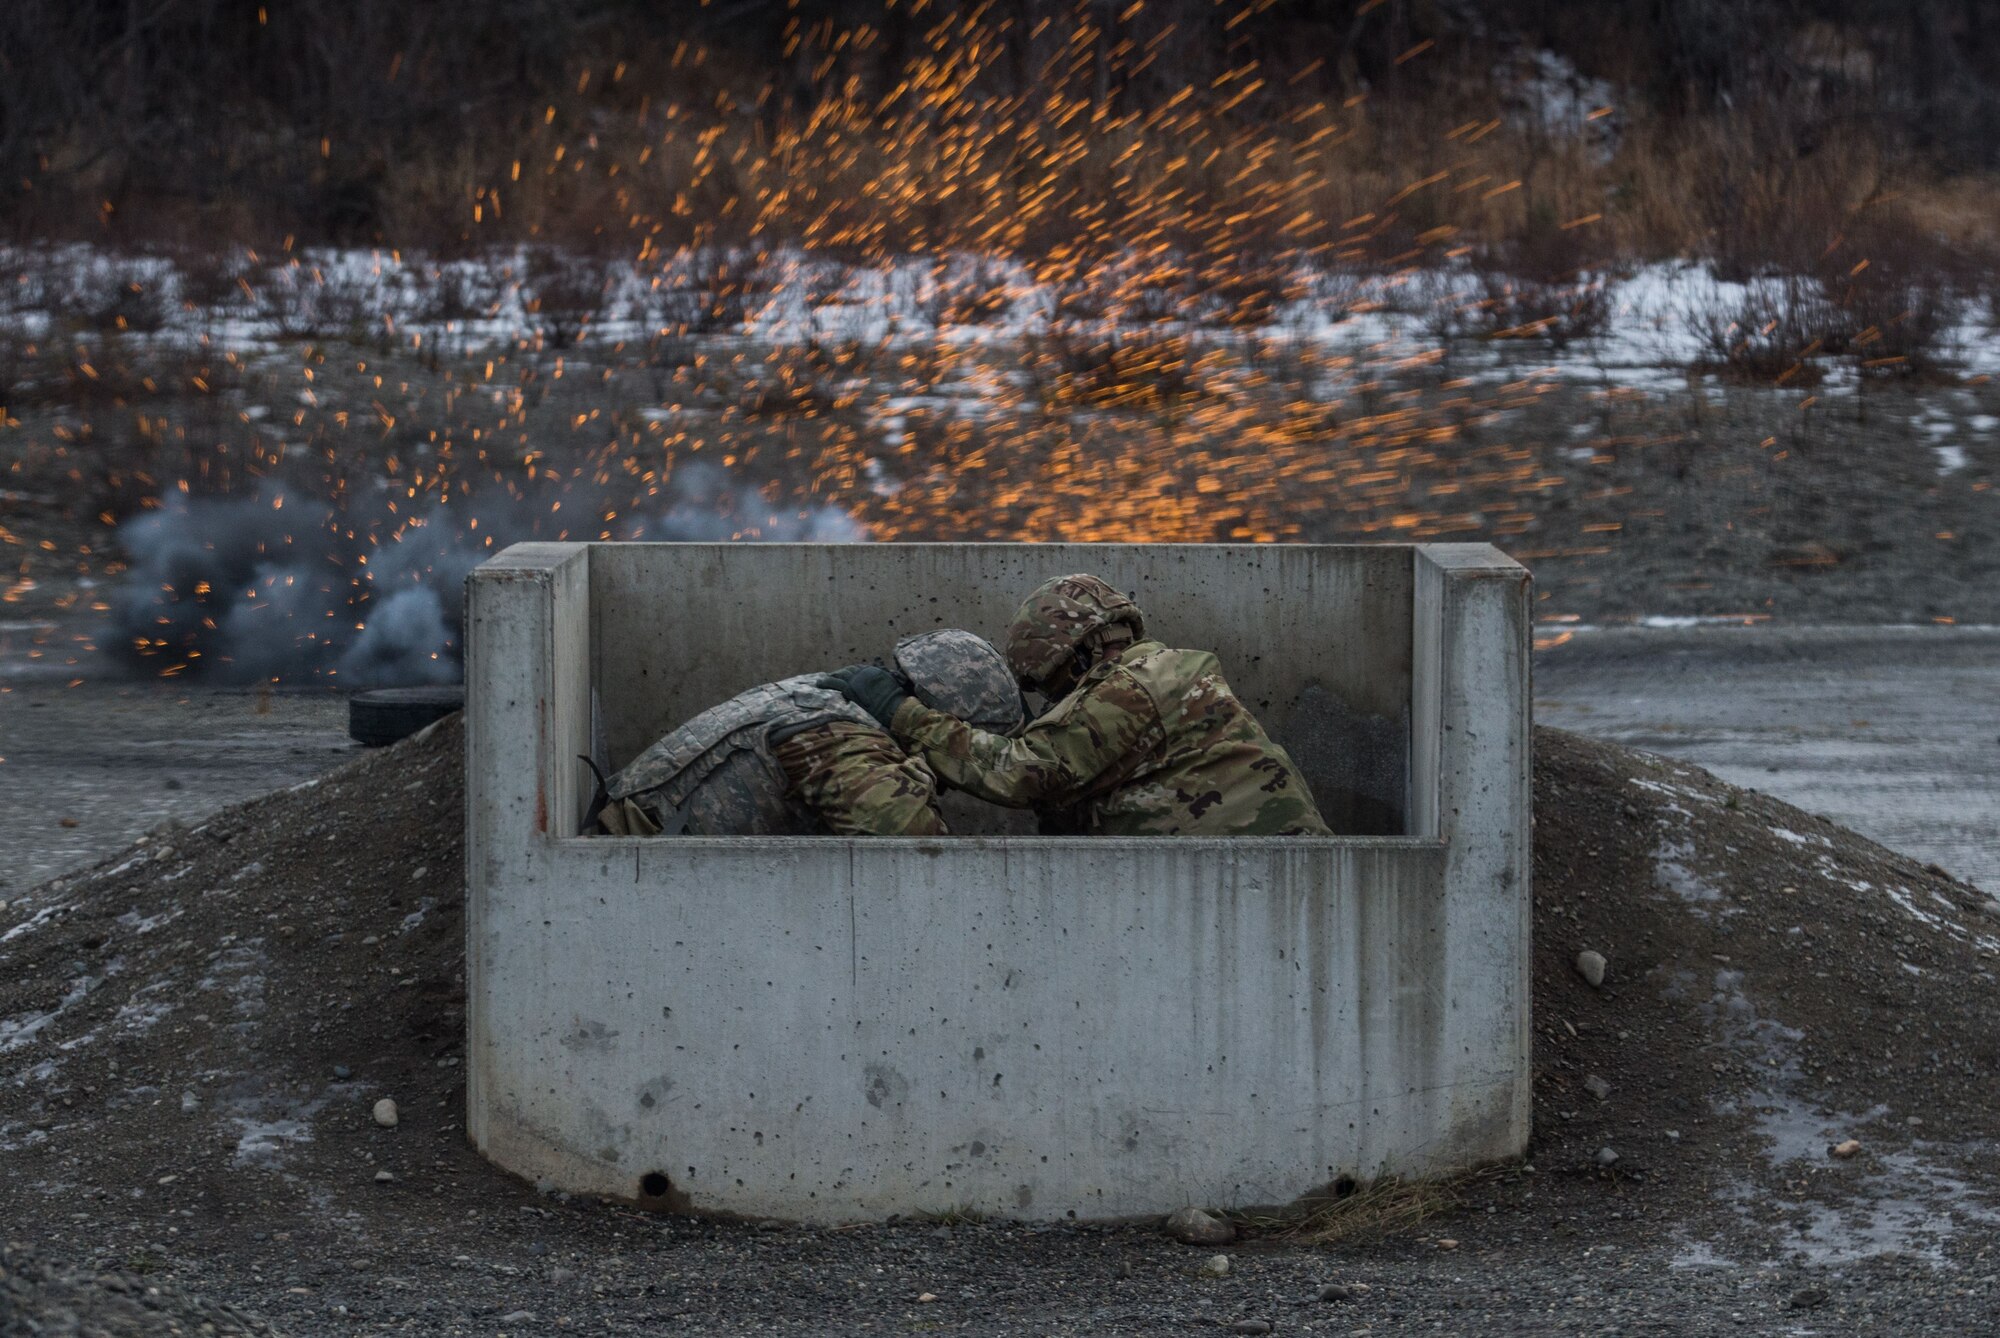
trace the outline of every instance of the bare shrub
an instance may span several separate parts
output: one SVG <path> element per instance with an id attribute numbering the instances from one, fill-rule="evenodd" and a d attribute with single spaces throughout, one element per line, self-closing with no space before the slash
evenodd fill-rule
<path id="1" fill-rule="evenodd" d="M 551 348 L 566 349 L 579 343 L 598 319 L 613 288 L 614 277 L 607 266 L 589 258 L 549 248 L 539 248 L 529 253 L 524 280 L 525 306 L 544 343 Z"/>
<path id="2" fill-rule="evenodd" d="M 415 279 L 415 298 L 411 315 L 417 322 L 433 324 L 459 323 L 491 315 L 500 299 L 482 268 L 462 264 L 442 263 L 418 270 Z"/>
<path id="3" fill-rule="evenodd" d="M 1008 267 L 993 261 L 981 259 L 966 265 L 942 259 L 935 263 L 916 297 L 916 309 L 934 328 L 983 325 L 1001 316 L 1012 304 Z"/>
<path id="4" fill-rule="evenodd" d="M 772 359 L 759 374 L 743 382 L 737 389 L 737 406 L 746 417 L 766 417 L 784 415 L 818 416 L 852 408 L 858 401 L 861 378 L 815 359 L 810 345 L 801 357 L 789 355 Z"/>
<path id="5" fill-rule="evenodd" d="M 246 265 L 228 252 L 211 247 L 183 249 L 176 254 L 175 262 L 178 278 L 178 297 L 184 310 L 211 312 L 225 307 L 252 304 L 252 299 L 247 290 Z"/>
<path id="6" fill-rule="evenodd" d="M 1815 276 L 1824 302 L 1841 319 L 1841 343 L 1827 351 L 1852 356 L 1862 374 L 1893 377 L 1938 377 L 1946 374 L 1954 351 L 1949 344 L 1965 309 L 1962 266 L 1954 253 L 1917 229 L 1893 219 L 1863 218 L 1821 255 Z"/>
<path id="7" fill-rule="evenodd" d="M 153 333 L 164 326 L 174 309 L 165 265 L 118 256 L 91 257 L 69 268 L 54 284 L 44 286 L 47 296 L 74 328 L 104 333 L 123 332 Z"/>
<path id="8" fill-rule="evenodd" d="M 1582 274 L 1565 283 L 1492 269 L 1467 272 L 1440 271 L 1417 280 L 1417 291 L 1425 296 L 1422 319 L 1425 332 L 1443 343 L 1470 339 L 1534 341 L 1556 351 L 1580 340 L 1598 337 L 1607 330 L 1614 310 L 1610 281 L 1604 274 Z"/>
<path id="9" fill-rule="evenodd" d="M 303 341 L 364 340 L 382 326 L 378 287 L 368 275 L 344 269 L 330 271 L 302 260 L 271 268 L 257 287 L 260 310 L 284 338 Z"/>
<path id="10" fill-rule="evenodd" d="M 848 337 L 837 338 L 815 333 L 801 346 L 800 355 L 805 365 L 826 375 L 854 378 L 865 378 L 873 375 L 885 351 L 886 341 L 879 340 L 871 341 Z"/>
<path id="11" fill-rule="evenodd" d="M 846 290 L 853 278 L 853 266 L 844 262 L 824 261 L 810 267 L 806 275 L 804 297 L 807 306 L 815 312 L 823 308 L 848 304 Z"/>
<path id="12" fill-rule="evenodd" d="M 1294 265 L 1282 257 L 1261 257 L 1253 255 L 1231 255 L 1201 262 L 1191 269 L 1188 284 L 1190 317 L 1202 325 L 1237 328 L 1269 325 L 1281 306 L 1304 296 L 1305 288 Z"/>
<path id="13" fill-rule="evenodd" d="M 1083 268 L 1080 272 L 1068 272 L 1048 283 L 1051 301 L 1051 323 L 1071 326 L 1103 323 L 1113 315 L 1115 287 L 1103 282 L 1098 272 Z"/>
<path id="14" fill-rule="evenodd" d="M 1740 302 L 1730 308 L 1702 302 L 1683 313 L 1683 319 L 1702 347 L 1699 368 L 1733 379 L 1771 385 L 1812 385 L 1823 379 L 1823 368 L 1812 360 L 1839 352 L 1845 347 L 1851 328 L 1847 317 L 1827 300 L 1819 284 L 1803 276 L 1752 281 Z"/>
<path id="15" fill-rule="evenodd" d="M 1489 271 L 1480 275 L 1484 296 L 1478 307 L 1489 328 L 1487 338 L 1532 340 L 1558 351 L 1579 340 L 1599 337 L 1607 329 L 1614 310 L 1609 283 L 1603 274 L 1581 275 L 1569 282 L 1555 282 Z"/>
<path id="16" fill-rule="evenodd" d="M 28 385 L 30 361 L 23 346 L 14 339 L 0 339 L 0 426 L 5 424 L 10 406 L 18 406 Z"/>
<path id="17" fill-rule="evenodd" d="M 1503 243 L 1477 249 L 1463 270 L 1438 270 L 1417 276 L 1415 290 L 1424 300 L 1422 317 L 1426 331 L 1443 342 L 1467 339 L 1533 341 L 1554 350 L 1604 334 L 1614 313 L 1610 275 L 1602 263 L 1588 253 L 1578 232 L 1546 222 Z"/>
<path id="18" fill-rule="evenodd" d="M 763 271 L 761 256 L 731 248 L 707 246 L 688 251 L 652 291 L 651 316 L 659 332 L 683 335 L 710 335 L 738 331 L 748 320 L 752 297 L 764 297 L 775 291 L 776 281 Z"/>
<path id="19" fill-rule="evenodd" d="M 1184 335 L 1133 334 L 1115 330 L 1085 331 L 1069 325 L 1059 325 L 1024 339 L 1022 360 L 1045 405 L 1082 405 L 1099 408 L 1164 408 L 1201 398 L 1206 394 L 1200 375 L 1200 354 L 1194 342 Z"/>

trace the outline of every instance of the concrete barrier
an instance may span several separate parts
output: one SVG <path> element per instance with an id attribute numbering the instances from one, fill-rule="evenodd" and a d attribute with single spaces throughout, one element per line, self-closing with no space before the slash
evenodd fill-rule
<path id="1" fill-rule="evenodd" d="M 666 1207 L 829 1222 L 956 1209 L 1027 1218 L 1134 1216 L 1182 1207 L 1284 1204 L 1342 1179 L 1443 1173 L 1522 1153 L 1529 1133 L 1529 625 L 1527 572 L 1488 545 L 1347 546 L 530 544 L 507 549 L 471 578 L 468 639 L 468 1133 L 487 1156 L 530 1180 Z M 739 838 L 578 838 L 590 787 L 580 752 L 619 766 L 679 719 L 757 682 L 884 654 L 898 635 L 950 624 L 998 636 L 1022 594 L 1047 575 L 1093 570 L 1136 596 L 1162 640 L 1216 650 L 1233 685 L 1302 764 L 1340 838 L 1040 838 L 992 810 L 955 806 L 952 839 Z"/>

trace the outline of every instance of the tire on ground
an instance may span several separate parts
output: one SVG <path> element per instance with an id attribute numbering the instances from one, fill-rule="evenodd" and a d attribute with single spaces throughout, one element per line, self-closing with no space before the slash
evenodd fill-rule
<path id="1" fill-rule="evenodd" d="M 352 695 L 349 704 L 349 734 L 352 739 L 370 747 L 382 746 L 396 742 L 463 708 L 464 695 L 462 686 L 426 686 L 369 690 Z"/>

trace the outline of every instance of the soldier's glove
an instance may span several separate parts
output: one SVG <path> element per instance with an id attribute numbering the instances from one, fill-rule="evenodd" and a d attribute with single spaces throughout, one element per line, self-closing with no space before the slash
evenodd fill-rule
<path id="1" fill-rule="evenodd" d="M 866 711 L 887 730 L 900 705 L 911 695 L 896 675 L 885 669 L 869 665 L 855 665 L 821 676 L 819 683 L 821 687 L 839 692 Z"/>

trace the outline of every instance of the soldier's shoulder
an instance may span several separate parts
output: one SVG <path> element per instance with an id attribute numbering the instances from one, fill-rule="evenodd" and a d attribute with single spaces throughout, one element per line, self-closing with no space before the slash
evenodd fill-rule
<path id="1" fill-rule="evenodd" d="M 1200 678 L 1220 675 L 1220 663 L 1211 652 L 1170 647 L 1158 642 L 1140 642 L 1116 663 L 1118 668 L 1151 690 L 1183 690 Z"/>

